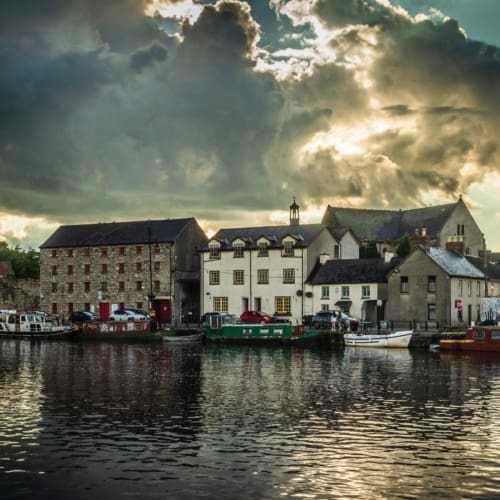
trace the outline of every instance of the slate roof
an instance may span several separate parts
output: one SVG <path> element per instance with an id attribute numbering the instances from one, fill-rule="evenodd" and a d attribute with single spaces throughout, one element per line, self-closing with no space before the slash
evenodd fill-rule
<path id="1" fill-rule="evenodd" d="M 10 261 L 0 261 L 0 276 L 6 276 L 13 275 L 15 274 Z"/>
<path id="2" fill-rule="evenodd" d="M 278 248 L 282 247 L 282 239 L 289 235 L 297 239 L 296 247 L 307 247 L 316 237 L 322 230 L 327 229 L 323 224 L 301 224 L 299 225 L 273 226 L 250 227 L 226 229 L 219 230 L 209 241 L 216 239 L 221 242 L 221 250 L 228 249 L 232 249 L 232 242 L 236 239 L 241 239 L 246 242 L 246 248 L 254 249 L 257 248 L 257 240 L 262 237 L 266 237 L 270 242 L 270 248 Z M 208 244 L 200 249 L 208 251 Z"/>
<path id="3" fill-rule="evenodd" d="M 144 244 L 150 241 L 157 242 L 174 242 L 179 235 L 189 222 L 196 220 L 193 218 L 154 220 L 119 222 L 60 226 L 39 248 L 50 248 L 109 245 Z M 151 240 L 149 240 L 148 229 L 151 229 Z"/>
<path id="4" fill-rule="evenodd" d="M 486 265 L 487 276 L 491 279 L 500 280 L 500 265 L 490 262 Z M 466 256 L 467 260 L 478 269 L 484 273 L 485 271 L 484 260 L 480 257 Z"/>
<path id="5" fill-rule="evenodd" d="M 432 247 L 425 249 L 422 247 L 418 247 L 423 251 L 438 265 L 449 275 L 455 277 L 463 277 L 480 279 L 484 279 L 484 273 L 472 264 L 471 264 L 467 258 L 456 253 L 442 248 Z"/>
<path id="6" fill-rule="evenodd" d="M 358 283 L 382 283 L 387 282 L 387 275 L 391 270 L 399 265 L 403 259 L 399 257 L 397 257 L 386 263 L 382 258 L 360 259 L 330 260 L 323 265 L 317 264 L 305 282 L 313 285 L 329 284 Z"/>
<path id="7" fill-rule="evenodd" d="M 458 203 L 443 205 L 407 210 L 381 210 L 346 208 L 328 206 L 322 220 L 323 224 L 328 224 L 335 228 L 340 227 L 350 227 L 360 240 L 391 241 L 397 240 L 406 234 L 410 235 L 414 233 L 415 229 L 425 227 L 430 238 L 436 237 Z"/>

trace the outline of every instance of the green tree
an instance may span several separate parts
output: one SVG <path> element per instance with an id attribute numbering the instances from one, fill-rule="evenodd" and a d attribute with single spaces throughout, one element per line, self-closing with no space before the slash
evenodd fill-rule
<path id="1" fill-rule="evenodd" d="M 360 246 L 359 253 L 360 258 L 376 258 L 380 257 L 375 241 L 370 241 L 365 245 Z"/>
<path id="2" fill-rule="evenodd" d="M 39 279 L 40 273 L 39 252 L 33 249 L 23 250 L 18 246 L 10 249 L 6 242 L 0 242 L 0 261 L 7 261 L 11 262 L 12 267 L 17 278 L 30 278 Z"/>
<path id="3" fill-rule="evenodd" d="M 411 245 L 410 241 L 410 237 L 408 235 L 404 235 L 403 237 L 398 240 L 398 243 L 396 248 L 396 252 L 398 256 L 402 257 L 406 257 L 410 252 Z"/>

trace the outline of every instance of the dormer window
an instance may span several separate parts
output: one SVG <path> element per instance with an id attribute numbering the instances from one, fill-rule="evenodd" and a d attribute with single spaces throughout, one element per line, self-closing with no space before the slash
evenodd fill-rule
<path id="1" fill-rule="evenodd" d="M 267 243 L 259 243 L 258 246 L 258 257 L 268 257 L 269 254 L 268 245 Z"/>
<path id="2" fill-rule="evenodd" d="M 220 248 L 217 246 L 210 246 L 209 249 L 209 258 L 212 259 L 220 259 Z"/>
<path id="3" fill-rule="evenodd" d="M 294 256 L 294 250 L 293 246 L 294 242 L 292 241 L 284 241 L 283 244 L 283 256 L 287 257 Z"/>
<path id="4" fill-rule="evenodd" d="M 241 244 L 235 244 L 233 248 L 234 248 L 234 252 L 233 257 L 236 258 L 243 258 L 243 252 L 244 246 Z"/>

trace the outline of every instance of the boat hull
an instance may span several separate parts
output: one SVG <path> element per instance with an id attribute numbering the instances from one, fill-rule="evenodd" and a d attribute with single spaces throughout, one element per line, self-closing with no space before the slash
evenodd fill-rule
<path id="1" fill-rule="evenodd" d="M 193 343 L 202 342 L 205 338 L 206 335 L 205 332 L 199 332 L 199 333 L 183 335 L 165 335 L 161 337 L 164 342 L 175 343 Z"/>
<path id="2" fill-rule="evenodd" d="M 399 332 L 395 332 L 387 334 L 375 334 L 371 335 L 365 334 L 358 334 L 352 333 L 348 334 L 344 334 L 344 342 L 346 346 L 357 347 L 389 348 L 407 348 L 409 345 L 413 332 L 414 331 L 403 331 Z"/>
<path id="3" fill-rule="evenodd" d="M 163 335 L 159 332 L 152 332 L 150 322 L 148 321 L 133 321 L 127 322 L 123 321 L 93 321 L 84 323 L 78 327 L 78 338 L 81 340 L 122 340 L 145 341 L 161 341 Z"/>
<path id="4" fill-rule="evenodd" d="M 463 335 L 451 334 L 444 334 L 440 341 L 440 347 L 441 351 L 453 351 L 476 352 L 496 352 L 500 353 L 500 326 L 479 326 L 467 329 Z"/>

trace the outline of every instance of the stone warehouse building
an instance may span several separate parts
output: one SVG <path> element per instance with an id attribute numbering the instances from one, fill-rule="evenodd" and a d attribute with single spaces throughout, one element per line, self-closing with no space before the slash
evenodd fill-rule
<path id="1" fill-rule="evenodd" d="M 197 248 L 206 244 L 206 235 L 194 218 L 137 221 L 61 226 L 40 246 L 40 308 L 65 317 L 75 310 L 93 311 L 106 320 L 113 310 L 126 307 L 153 309 L 160 324 L 179 323 L 184 315 L 189 314 L 195 318 L 199 318 L 199 283 L 200 261 Z"/>

